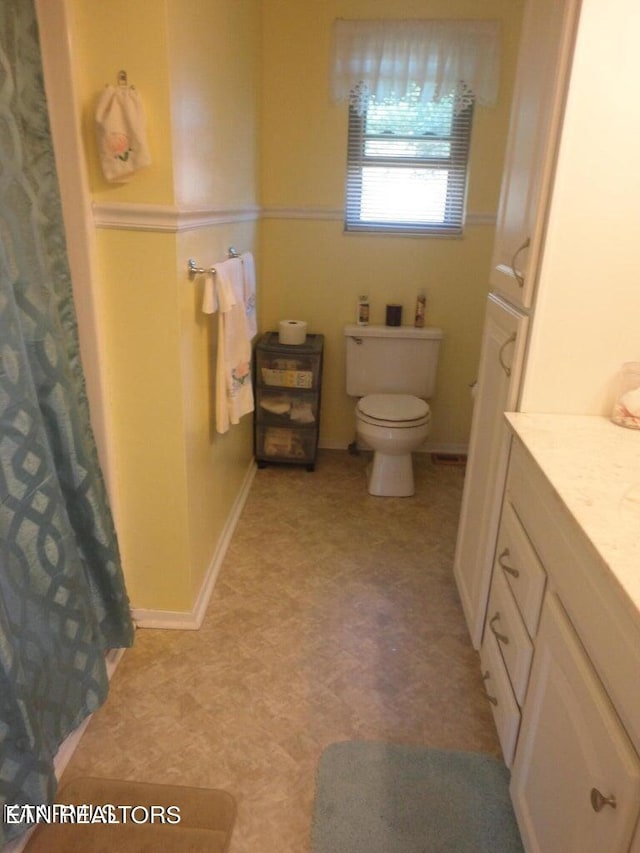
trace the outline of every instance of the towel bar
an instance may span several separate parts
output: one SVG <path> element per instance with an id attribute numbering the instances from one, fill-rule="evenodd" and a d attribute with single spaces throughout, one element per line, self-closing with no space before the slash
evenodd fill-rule
<path id="1" fill-rule="evenodd" d="M 191 257 L 188 261 L 188 271 L 190 279 L 192 279 L 198 275 L 210 274 L 215 275 L 215 267 L 204 268 L 198 267 L 194 259 Z M 232 245 L 228 250 L 228 258 L 236 258 L 240 257 L 240 253 Z"/>

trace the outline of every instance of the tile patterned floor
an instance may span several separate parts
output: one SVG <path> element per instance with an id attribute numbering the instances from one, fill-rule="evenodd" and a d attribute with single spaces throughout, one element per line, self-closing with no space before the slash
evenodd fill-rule
<path id="1" fill-rule="evenodd" d="M 139 630 L 134 648 L 127 653 L 115 673 L 107 703 L 95 714 L 65 774 L 64 781 L 82 774 L 228 789 L 240 806 L 231 853 L 307 853 L 309 846 L 315 771 L 321 751 L 331 742 L 348 739 L 373 739 L 500 754 L 492 718 L 483 692 L 478 658 L 470 644 L 451 572 L 463 474 L 461 466 L 434 465 L 426 455 L 416 458 L 417 494 L 412 498 L 373 498 L 366 493 L 365 476 L 368 455 L 353 456 L 341 451 L 321 451 L 316 471 L 276 466 L 258 470 L 238 528 L 230 545 L 201 630 L 194 632 Z"/>

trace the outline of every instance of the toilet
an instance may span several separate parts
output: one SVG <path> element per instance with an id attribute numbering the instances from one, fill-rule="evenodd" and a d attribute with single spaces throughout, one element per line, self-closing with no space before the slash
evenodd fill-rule
<path id="1" fill-rule="evenodd" d="M 407 326 L 347 325 L 344 329 L 346 340 L 346 389 L 349 396 L 356 397 L 356 433 L 358 440 L 374 451 L 373 461 L 369 471 L 368 492 L 377 496 L 411 496 L 415 493 L 412 455 L 425 441 L 429 433 L 431 413 L 427 400 L 433 395 L 440 345 L 443 335 L 442 330 L 434 327 L 416 328 Z"/>

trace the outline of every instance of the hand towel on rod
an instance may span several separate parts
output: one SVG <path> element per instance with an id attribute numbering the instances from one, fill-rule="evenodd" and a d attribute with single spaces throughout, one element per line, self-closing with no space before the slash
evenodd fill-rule
<path id="1" fill-rule="evenodd" d="M 250 341 L 257 335 L 257 320 L 255 264 L 253 256 L 249 251 L 241 255 L 241 259 L 243 267 L 243 271 L 244 293 L 243 293 L 247 322 L 247 329 Z"/>
<path id="2" fill-rule="evenodd" d="M 208 270 L 205 274 L 205 279 L 203 293 L 202 311 L 207 314 L 211 314 L 217 312 L 217 304 L 215 282 L 215 275 L 213 270 Z"/>
<path id="3" fill-rule="evenodd" d="M 248 334 L 244 301 L 244 285 L 242 263 L 239 258 L 233 258 L 215 265 L 215 301 L 214 310 L 218 310 L 218 336 L 216 366 L 216 428 L 219 433 L 227 432 L 231 424 L 237 424 L 242 416 L 254 410 L 254 399 L 251 378 L 251 346 Z"/>

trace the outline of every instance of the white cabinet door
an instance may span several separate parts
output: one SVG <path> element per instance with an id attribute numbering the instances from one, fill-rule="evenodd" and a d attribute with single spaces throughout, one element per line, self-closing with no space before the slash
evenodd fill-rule
<path id="1" fill-rule="evenodd" d="M 480 647 L 492 569 L 508 456 L 509 436 L 503 416 L 504 412 L 515 408 L 522 365 L 528 319 L 492 294 L 488 300 L 481 354 L 477 391 L 470 437 L 468 466 L 465 481 L 454 565 L 455 576 L 473 645 L 476 649 Z"/>
<path id="2" fill-rule="evenodd" d="M 640 807 L 640 761 L 570 623 L 556 595 L 548 594 L 544 604 L 529 686 L 511 778 L 511 796 L 527 853 L 628 853 Z"/>
<path id="3" fill-rule="evenodd" d="M 528 308 L 532 303 L 537 258 L 540 252 L 567 81 L 577 14 L 578 0 L 528 0 L 524 15 L 511 119 L 490 279 L 491 285 L 514 304 Z"/>

